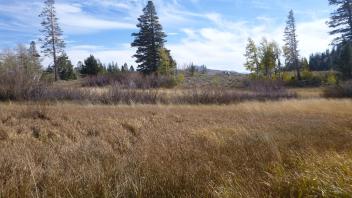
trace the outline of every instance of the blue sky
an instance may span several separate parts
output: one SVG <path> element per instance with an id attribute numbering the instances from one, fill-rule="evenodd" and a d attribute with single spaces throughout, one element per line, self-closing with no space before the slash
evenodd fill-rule
<path id="1" fill-rule="evenodd" d="M 311 53 L 324 50 L 329 47 L 332 38 L 328 34 L 329 29 L 325 23 L 332 8 L 328 6 L 328 0 L 200 0 L 154 0 L 160 19 L 165 31 L 168 35 L 168 42 L 166 47 L 170 49 L 180 68 L 191 62 L 198 64 L 206 64 L 208 68 L 239 71 L 244 72 L 243 64 L 245 60 L 243 56 L 247 39 L 251 37 L 258 42 L 264 37 L 270 40 L 275 40 L 282 45 L 284 26 L 289 10 L 293 9 L 296 15 L 299 41 L 299 48 L 302 56 L 307 56 Z M 67 46 L 66 51 L 74 64 L 92 54 L 105 63 L 113 61 L 120 63 L 127 62 L 135 65 L 132 56 L 135 50 L 129 46 L 133 39 L 130 34 L 137 31 L 135 26 L 142 9 L 148 0 L 56 0 L 57 11 Z M 39 40 L 40 20 L 38 16 L 42 8 L 42 0 L 0 0 L 0 48 L 12 48 L 19 44 L 27 44 L 32 40 Z M 44 65 L 50 64 L 50 60 L 44 59 Z"/>

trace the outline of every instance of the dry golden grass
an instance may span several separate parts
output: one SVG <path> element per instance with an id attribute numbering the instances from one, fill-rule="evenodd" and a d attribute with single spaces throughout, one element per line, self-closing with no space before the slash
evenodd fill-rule
<path id="1" fill-rule="evenodd" d="M 324 92 L 324 87 L 316 87 L 314 88 L 291 88 L 290 90 L 296 93 L 297 93 L 298 97 L 301 98 L 308 99 L 317 98 L 321 98 L 323 96 Z"/>
<path id="2" fill-rule="evenodd" d="M 308 197 L 350 197 L 352 193 L 352 100 L 335 100 L 315 99 L 260 103 L 250 102 L 228 106 L 148 106 L 144 105 L 130 106 L 83 106 L 70 104 L 42 105 L 16 104 L 0 104 L 0 197 Z"/>

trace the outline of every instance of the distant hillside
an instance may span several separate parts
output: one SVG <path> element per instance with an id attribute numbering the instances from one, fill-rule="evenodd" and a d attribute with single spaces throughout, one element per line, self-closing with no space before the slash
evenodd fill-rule
<path id="1" fill-rule="evenodd" d="M 210 69 L 204 66 L 204 65 L 202 66 L 194 65 L 195 69 L 198 73 L 206 74 L 211 76 L 216 75 L 220 75 L 224 74 L 229 75 L 242 75 L 241 73 L 233 71 L 222 70 Z"/>
<path id="2" fill-rule="evenodd" d="M 241 75 L 243 74 L 233 71 L 219 70 L 207 69 L 206 74 L 209 75 L 219 75 L 223 74 L 234 75 Z"/>
<path id="3" fill-rule="evenodd" d="M 247 79 L 247 75 L 236 72 L 231 71 L 227 71 L 217 70 L 207 69 L 206 71 L 202 70 L 201 72 L 196 72 L 193 76 L 188 73 L 186 73 L 185 78 L 186 76 L 185 81 L 182 86 L 182 87 L 186 88 L 203 87 L 212 87 L 233 88 L 238 88 L 243 87 L 243 82 Z"/>

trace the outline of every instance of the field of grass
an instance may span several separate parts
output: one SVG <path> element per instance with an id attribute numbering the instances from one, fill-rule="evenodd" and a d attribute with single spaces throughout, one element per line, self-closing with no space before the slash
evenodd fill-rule
<path id="1" fill-rule="evenodd" d="M 166 197 L 350 197 L 352 193 L 352 100 L 305 99 L 270 102 L 245 102 L 234 105 L 223 106 L 217 105 L 199 106 L 177 105 L 146 105 L 118 106 L 82 105 L 63 103 L 47 105 L 12 103 L 0 103 L 0 197 Z"/>

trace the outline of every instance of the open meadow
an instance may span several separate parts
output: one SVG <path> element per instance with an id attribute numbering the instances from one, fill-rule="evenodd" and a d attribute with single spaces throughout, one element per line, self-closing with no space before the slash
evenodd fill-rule
<path id="1" fill-rule="evenodd" d="M 226 106 L 212 105 L 134 105 L 130 106 L 120 105 L 81 105 L 69 103 L 44 104 L 28 103 L 0 103 L 0 197 L 157 197 L 325 197 L 349 197 L 352 193 L 352 101 L 347 99 L 312 99 L 298 100 L 294 99 L 271 102 L 246 102 Z"/>
<path id="2" fill-rule="evenodd" d="M 0 198 L 352 198 L 352 0 L 320 0 L 298 1 L 260 0 L 71 0 L 0 0 Z"/>

